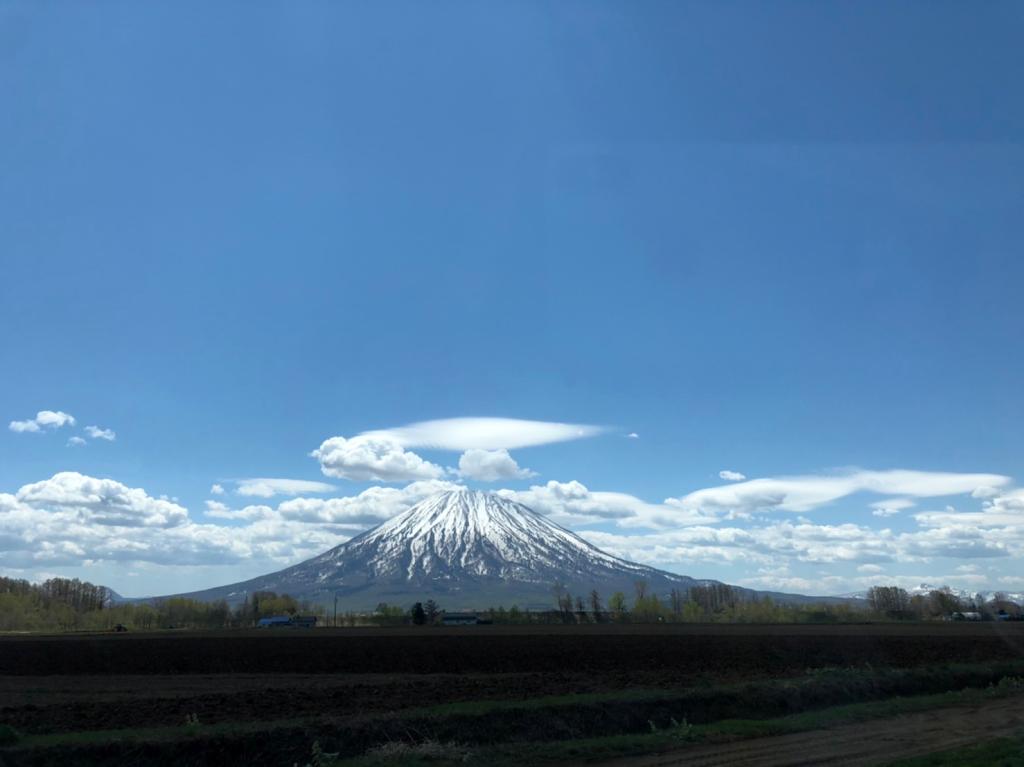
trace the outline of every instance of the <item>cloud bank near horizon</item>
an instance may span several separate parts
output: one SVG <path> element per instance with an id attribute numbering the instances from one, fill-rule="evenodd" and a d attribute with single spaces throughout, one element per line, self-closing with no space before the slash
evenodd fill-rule
<path id="1" fill-rule="evenodd" d="M 530 506 L 617 556 L 668 569 L 694 572 L 711 565 L 735 568 L 737 583 L 754 587 L 838 593 L 874 583 L 910 578 L 893 571 L 897 564 L 912 564 L 922 571 L 938 560 L 968 562 L 952 585 L 1024 590 L 1024 580 L 1008 574 L 1021 568 L 982 573 L 972 563 L 1013 561 L 1024 558 L 1024 489 L 1008 487 L 1009 478 L 988 474 L 888 470 L 847 472 L 843 474 L 750 480 L 754 488 L 785 486 L 786 494 L 759 492 L 722 496 L 723 488 L 707 488 L 656 503 L 626 493 L 592 490 L 578 481 L 549 481 L 524 490 L 500 489 L 495 492 Z M 0 570 L 30 575 L 44 568 L 93 566 L 98 563 L 143 563 L 158 567 L 235 565 L 245 563 L 265 571 L 306 559 L 402 512 L 427 497 L 459 485 L 441 477 L 428 477 L 400 487 L 374 486 L 350 496 L 321 498 L 299 495 L 301 485 L 319 486 L 327 483 L 254 477 L 251 495 L 298 493 L 276 505 L 258 504 L 233 507 L 221 500 L 208 500 L 200 522 L 173 498 L 152 496 L 143 489 L 74 472 L 59 472 L 48 479 L 24 485 L 13 493 L 0 493 Z M 807 514 L 838 499 L 837 487 L 846 492 L 902 493 L 900 497 L 884 498 L 864 508 L 863 519 L 837 524 L 789 516 L 795 505 Z M 978 510 L 921 511 L 908 516 L 906 529 L 893 529 L 870 508 L 906 511 L 915 503 L 904 496 L 924 498 L 960 495 Z M 793 571 L 798 567 L 825 567 L 814 580 Z M 1001 490 L 976 497 L 975 489 L 982 486 Z M 769 516 L 773 511 L 786 512 L 783 520 Z M 845 576 L 834 573 L 839 566 L 850 568 Z"/>

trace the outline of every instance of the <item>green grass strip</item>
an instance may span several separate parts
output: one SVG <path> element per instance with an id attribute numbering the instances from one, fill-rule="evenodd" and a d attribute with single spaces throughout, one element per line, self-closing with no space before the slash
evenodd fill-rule
<path id="1" fill-rule="evenodd" d="M 851 704 L 764 720 L 733 719 L 702 725 L 680 723 L 675 726 L 642 734 L 631 734 L 563 741 L 550 741 L 471 749 L 472 762 L 500 767 L 519 767 L 523 764 L 555 764 L 567 762 L 601 761 L 620 757 L 637 756 L 679 750 L 695 745 L 726 742 L 812 731 L 847 724 L 887 718 L 935 709 L 959 706 L 1023 692 L 1012 686 L 1003 686 Z M 326 761 L 333 767 L 369 767 L 430 764 L 439 767 L 464 763 L 464 748 L 452 747 L 453 757 L 449 760 L 435 753 L 419 756 L 416 746 L 410 746 L 403 755 L 400 749 L 385 756 L 368 755 L 352 759 Z M 900 767 L 918 767 L 931 761 L 900 763 Z M 998 761 L 979 761 L 968 764 L 1003 764 Z M 960 762 L 934 762 L 939 765 L 956 764 Z M 1014 767 L 1018 767 L 1018 762 L 1008 762 Z"/>

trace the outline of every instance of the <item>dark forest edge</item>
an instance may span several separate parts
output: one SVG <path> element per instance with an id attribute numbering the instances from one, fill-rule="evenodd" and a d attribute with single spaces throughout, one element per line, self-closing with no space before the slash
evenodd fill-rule
<path id="1" fill-rule="evenodd" d="M 809 624 L 912 620 L 1021 620 L 1022 608 L 999 593 L 987 601 L 981 595 L 965 601 L 946 587 L 913 597 L 900 587 L 874 586 L 861 603 L 827 604 L 781 604 L 769 598 L 744 600 L 740 592 L 724 584 L 697 585 L 688 589 L 673 589 L 665 598 L 649 592 L 645 581 L 638 581 L 631 596 L 617 591 L 605 600 L 596 590 L 587 595 L 573 595 L 560 586 L 554 586 L 552 610 L 523 610 L 514 605 L 487 608 L 474 614 L 483 622 L 510 625 L 552 624 L 757 623 Z M 433 599 L 407 606 L 380 603 L 373 612 L 332 612 L 322 605 L 271 592 L 254 592 L 234 609 L 224 600 L 208 602 L 183 597 L 120 603 L 109 589 L 76 579 L 53 578 L 38 585 L 24 580 L 0 578 L 0 632 L 27 632 L 139 630 L 252 628 L 262 619 L 277 616 L 316 616 L 321 626 L 368 626 L 431 625 L 443 622 L 446 612 Z"/>

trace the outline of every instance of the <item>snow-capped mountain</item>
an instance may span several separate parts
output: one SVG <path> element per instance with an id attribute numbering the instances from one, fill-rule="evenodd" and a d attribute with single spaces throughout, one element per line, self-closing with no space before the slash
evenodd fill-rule
<path id="1" fill-rule="evenodd" d="M 342 609 L 371 609 L 381 601 L 403 605 L 432 598 L 449 609 L 495 606 L 552 607 L 554 585 L 561 584 L 573 594 L 586 597 L 594 588 L 606 599 L 617 590 L 631 595 L 637 581 L 646 581 L 651 594 L 667 595 L 673 588 L 684 590 L 702 581 L 623 560 L 606 553 L 528 507 L 498 495 L 463 488 L 428 498 L 398 516 L 318 556 L 284 570 L 246 582 L 186 595 L 202 599 L 224 599 L 237 603 L 254 591 L 273 591 L 332 605 L 336 594 Z M 774 595 L 794 600 L 811 601 L 794 595 Z"/>
<path id="2" fill-rule="evenodd" d="M 1007 600 L 1018 604 L 1024 604 L 1024 592 L 1012 592 L 983 590 L 975 591 L 925 583 L 921 583 L 917 586 L 909 587 L 905 589 L 910 596 L 926 596 L 933 591 L 947 589 L 956 597 L 966 602 L 974 601 L 979 594 L 985 602 L 994 599 L 997 594 L 1004 595 Z M 867 599 L 868 590 L 864 590 L 842 595 L 845 597 L 855 599 Z"/>

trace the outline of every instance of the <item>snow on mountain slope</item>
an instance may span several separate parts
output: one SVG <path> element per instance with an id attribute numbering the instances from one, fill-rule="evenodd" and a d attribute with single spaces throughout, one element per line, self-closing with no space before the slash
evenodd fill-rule
<path id="1" fill-rule="evenodd" d="M 685 589 L 705 582 L 623 560 L 606 553 L 528 507 L 498 495 L 462 488 L 428 498 L 390 520 L 318 556 L 278 572 L 237 584 L 184 595 L 204 600 L 225 599 L 236 604 L 255 591 L 273 591 L 328 604 L 339 599 L 339 609 L 371 609 L 380 601 L 403 605 L 432 598 L 448 608 L 480 608 L 500 605 L 550 609 L 555 585 L 562 585 L 575 595 L 585 596 L 595 589 L 606 599 L 617 590 L 631 595 L 636 581 L 646 580 L 650 593 L 665 596 L 673 588 Z M 813 598 L 771 593 L 773 597 L 794 601 L 818 601 Z M 746 596 L 761 596 L 761 592 L 737 589 Z"/>
<path id="2" fill-rule="evenodd" d="M 321 567 L 320 579 L 329 579 L 339 568 L 349 570 L 354 559 L 374 578 L 402 577 L 409 581 L 465 575 L 529 581 L 547 581 L 552 574 L 585 576 L 613 570 L 624 571 L 639 577 L 651 569 L 615 558 L 525 506 L 493 494 L 462 489 L 448 492 L 423 501 L 397 517 L 311 561 Z"/>
<path id="3" fill-rule="evenodd" d="M 972 602 L 979 593 L 984 601 L 994 599 L 997 594 L 1001 594 L 1009 601 L 1019 604 L 1024 604 L 1024 592 L 1012 592 L 987 590 L 975 591 L 967 589 L 955 588 L 934 584 L 922 583 L 917 586 L 906 588 L 907 593 L 912 596 L 926 596 L 933 591 L 948 588 L 951 593 L 958 598 L 967 602 Z M 860 599 L 867 599 L 868 590 L 863 590 L 842 595 L 847 598 Z M 889 585 L 883 582 L 878 585 Z"/>

